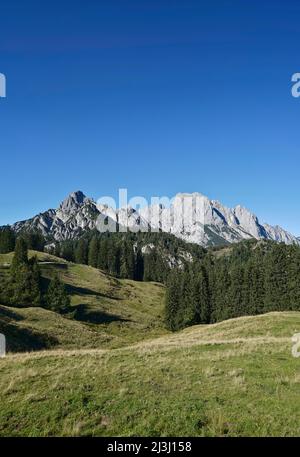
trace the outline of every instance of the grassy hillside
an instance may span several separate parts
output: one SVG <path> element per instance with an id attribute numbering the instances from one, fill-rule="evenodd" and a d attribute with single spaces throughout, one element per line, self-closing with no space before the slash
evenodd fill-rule
<path id="1" fill-rule="evenodd" d="M 175 334 L 117 349 L 103 350 L 95 349 L 43 351 L 30 354 L 16 354 L 0 360 L 0 435 L 98 435 L 115 436 L 146 435 L 219 436 L 300 435 L 300 361 L 291 356 L 291 336 L 300 329 L 300 313 L 286 312 L 237 319 L 209 326 L 197 326 Z"/>
<path id="2" fill-rule="evenodd" d="M 59 273 L 62 280 L 66 285 L 71 296 L 72 311 L 67 317 L 39 308 L 7 308 L 0 305 L 0 330 L 7 335 L 9 349 L 15 351 L 55 347 L 59 348 L 106 347 L 117 347 L 165 333 L 163 326 L 163 314 L 164 286 L 154 283 L 146 283 L 116 279 L 96 269 L 86 266 L 69 263 L 63 260 L 50 255 L 31 251 L 30 256 L 37 255 L 42 274 L 45 287 L 55 273 Z M 11 260 L 12 254 L 0 255 L 0 273 L 5 274 Z"/>
<path id="3" fill-rule="evenodd" d="M 163 325 L 163 309 L 164 287 L 159 284 L 119 280 L 90 267 L 70 263 L 49 255 L 31 252 L 38 255 L 45 288 L 53 275 L 58 272 L 68 288 L 72 301 L 72 310 L 67 317 L 41 308 L 11 308 L 0 305 L 0 331 L 7 336 L 9 352 L 5 359 L 0 359 L 0 436 L 90 436 L 155 436 L 300 436 L 300 359 L 291 357 L 292 335 L 300 332 L 300 313 L 292 312 L 272 313 L 260 316 L 238 318 L 212 325 L 195 326 L 174 334 L 167 333 Z M 0 255 L 0 274 L 6 274 L 12 255 Z"/>

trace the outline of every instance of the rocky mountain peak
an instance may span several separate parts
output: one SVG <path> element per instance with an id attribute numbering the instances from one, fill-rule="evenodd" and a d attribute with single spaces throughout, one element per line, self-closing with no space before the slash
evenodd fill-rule
<path id="1" fill-rule="evenodd" d="M 110 218 L 121 226 L 139 229 L 144 232 L 152 229 L 170 233 L 186 241 L 196 243 L 204 246 L 219 245 L 237 242 L 246 239 L 265 239 L 292 244 L 300 244 L 299 239 L 280 227 L 260 223 L 256 215 L 240 205 L 233 208 L 228 208 L 218 201 L 212 200 L 200 193 L 187 194 L 181 193 L 176 195 L 170 206 L 156 205 L 135 209 L 128 206 L 118 209 L 114 209 L 104 205 L 98 205 L 91 199 L 87 197 L 80 191 L 73 192 L 62 202 L 57 210 L 49 210 L 25 221 L 15 223 L 12 227 L 16 232 L 40 230 L 47 237 L 57 240 L 76 239 L 89 230 L 95 229 L 97 219 L 100 214 Z"/>
<path id="2" fill-rule="evenodd" d="M 76 191 L 71 193 L 70 193 L 62 203 L 60 204 L 59 208 L 62 212 L 67 213 L 69 213 L 81 206 L 83 204 L 87 197 L 84 195 L 82 191 Z"/>

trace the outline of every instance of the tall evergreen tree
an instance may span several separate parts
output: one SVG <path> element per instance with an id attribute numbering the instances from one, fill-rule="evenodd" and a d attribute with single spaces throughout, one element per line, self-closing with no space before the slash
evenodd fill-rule
<path id="1" fill-rule="evenodd" d="M 106 238 L 99 241 L 98 257 L 97 264 L 98 264 L 98 268 L 103 270 L 108 271 L 108 241 Z"/>
<path id="2" fill-rule="evenodd" d="M 67 241 L 62 244 L 62 246 L 60 252 L 61 257 L 65 259 L 70 262 L 74 262 L 75 260 L 75 255 L 73 243 L 71 241 Z"/>
<path id="3" fill-rule="evenodd" d="M 68 311 L 70 307 L 70 299 L 66 290 L 65 286 L 56 274 L 51 281 L 49 285 L 45 299 L 46 305 L 50 310 L 60 313 L 64 313 Z"/>
<path id="4" fill-rule="evenodd" d="M 40 273 L 37 260 L 35 257 L 28 261 L 26 243 L 21 239 L 17 241 L 15 254 L 12 262 L 9 276 L 6 285 L 8 304 L 19 307 L 32 306 L 39 306 L 41 303 L 41 292 Z"/>
<path id="5" fill-rule="evenodd" d="M 120 276 L 123 278 L 134 279 L 135 269 L 135 257 L 133 247 L 131 243 L 127 241 L 128 242 L 124 242 L 122 251 L 121 255 L 120 268 Z"/>
<path id="6" fill-rule="evenodd" d="M 15 245 L 15 235 L 12 229 L 8 226 L 1 229 L 0 230 L 0 254 L 5 254 L 14 251 Z"/>
<path id="7" fill-rule="evenodd" d="M 98 258 L 99 244 L 98 239 L 95 235 L 90 242 L 89 244 L 88 263 L 91 266 L 95 268 L 97 268 L 98 264 Z"/>
<path id="8" fill-rule="evenodd" d="M 300 250 L 298 246 L 293 246 L 291 250 L 291 257 L 289 267 L 289 280 L 288 284 L 290 309 L 296 311 L 300 311 Z"/>
<path id="9" fill-rule="evenodd" d="M 265 305 L 264 310 L 265 312 L 274 311 L 281 311 L 286 309 L 289 305 L 289 293 L 288 288 L 289 278 L 288 274 L 289 268 L 289 258 L 287 255 L 287 246 L 281 244 L 275 245 L 275 243 L 265 257 L 265 269 L 266 273 L 265 280 Z"/>
<path id="10" fill-rule="evenodd" d="M 87 264 L 88 258 L 88 249 L 86 241 L 84 239 L 80 239 L 75 250 L 75 262 L 79 264 Z"/>
<path id="11" fill-rule="evenodd" d="M 206 324 L 210 323 L 211 317 L 211 308 L 209 288 L 209 284 L 208 275 L 204 265 L 200 265 L 199 272 L 196 279 L 197 309 L 196 322 L 199 323 Z"/>
<path id="12" fill-rule="evenodd" d="M 180 318 L 179 314 L 181 305 L 183 298 L 181 294 L 182 292 L 182 276 L 176 269 L 169 274 L 166 296 L 165 301 L 165 319 L 166 325 L 169 330 L 174 331 L 178 330 L 181 326 Z"/>
<path id="13" fill-rule="evenodd" d="M 135 270 L 134 279 L 138 281 L 142 281 L 144 276 L 144 261 L 141 249 L 139 248 L 138 247 L 136 251 L 135 266 Z"/>
<path id="14" fill-rule="evenodd" d="M 16 243 L 15 250 L 11 266 L 11 270 L 15 270 L 17 268 L 22 265 L 28 265 L 28 252 L 27 245 L 24 239 L 22 238 L 18 238 Z"/>

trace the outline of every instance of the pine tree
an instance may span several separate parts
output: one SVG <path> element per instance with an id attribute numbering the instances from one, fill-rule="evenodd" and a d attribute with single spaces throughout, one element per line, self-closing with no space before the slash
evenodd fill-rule
<path id="1" fill-rule="evenodd" d="M 177 270 L 173 270 L 170 274 L 168 280 L 166 296 L 165 301 L 165 318 L 166 326 L 169 330 L 174 331 L 178 330 L 181 326 L 181 319 L 180 312 L 181 304 L 183 299 L 182 294 L 182 278 L 180 274 Z"/>
<path id="2" fill-rule="evenodd" d="M 75 260 L 75 255 L 73 243 L 69 241 L 63 243 L 60 251 L 61 255 L 61 257 L 65 259 L 70 262 L 74 262 Z"/>
<path id="3" fill-rule="evenodd" d="M 88 256 L 88 250 L 86 241 L 84 239 L 80 239 L 78 242 L 78 243 L 75 250 L 75 262 L 79 264 L 87 264 Z"/>
<path id="4" fill-rule="evenodd" d="M 206 324 L 210 323 L 211 319 L 211 306 L 210 301 L 209 286 L 208 275 L 204 265 L 201 265 L 199 269 L 199 273 L 196 279 L 196 295 L 197 299 L 196 320 L 197 323 Z"/>
<path id="5" fill-rule="evenodd" d="M 37 260 L 35 257 L 28 261 L 27 254 L 27 250 L 24 252 L 24 245 L 20 242 L 18 245 L 18 249 L 13 260 L 10 272 L 6 286 L 7 291 L 8 303 L 12 306 L 24 307 L 29 306 L 40 306 L 41 302 L 41 288 L 40 273 Z"/>
<path id="6" fill-rule="evenodd" d="M 11 266 L 11 270 L 14 270 L 18 267 L 22 265 L 28 265 L 28 252 L 27 245 L 24 239 L 22 238 L 18 238 L 16 243 L 14 255 Z"/>
<path id="7" fill-rule="evenodd" d="M 29 232 L 24 235 L 23 236 L 28 248 L 29 249 L 43 252 L 44 250 L 45 244 L 45 240 L 42 234 L 38 231 L 34 232 Z"/>
<path id="8" fill-rule="evenodd" d="M 15 245 L 15 235 L 11 228 L 8 226 L 1 229 L 0 230 L 0 254 L 5 254 L 14 251 Z"/>
<path id="9" fill-rule="evenodd" d="M 135 275 L 134 273 L 135 280 L 140 281 L 142 281 L 144 276 L 144 261 L 141 249 L 139 248 L 137 248 L 135 262 Z"/>
<path id="10" fill-rule="evenodd" d="M 262 312 L 264 308 L 265 294 L 265 275 L 263 261 L 261 252 L 259 255 L 255 254 L 251 257 L 245 265 L 244 273 L 245 275 L 244 281 L 245 283 L 245 314 L 254 315 L 258 314 Z"/>
<path id="11" fill-rule="evenodd" d="M 229 293 L 231 284 L 230 283 L 230 278 L 228 268 L 228 263 L 226 259 L 219 259 L 215 264 L 214 269 L 212 293 L 212 310 L 211 321 L 214 322 L 224 320 L 229 318 L 231 314 L 230 305 L 230 300 Z"/>
<path id="12" fill-rule="evenodd" d="M 98 258 L 99 244 L 98 239 L 97 237 L 93 237 L 89 244 L 88 263 L 91 266 L 95 268 L 97 268 L 98 264 Z"/>
<path id="13" fill-rule="evenodd" d="M 143 281 L 147 282 L 155 280 L 153 278 L 154 265 L 153 261 L 153 257 L 152 253 L 148 253 L 144 255 L 144 264 Z"/>
<path id="14" fill-rule="evenodd" d="M 291 256 L 289 266 L 289 281 L 288 285 L 289 295 L 289 304 L 290 302 L 289 310 L 300 311 L 300 248 L 297 246 L 293 246 L 291 249 Z"/>
<path id="15" fill-rule="evenodd" d="M 135 259 L 133 247 L 131 243 L 125 241 L 123 245 L 122 254 L 121 252 L 120 269 L 120 274 L 121 278 L 134 279 L 135 269 Z"/>
<path id="16" fill-rule="evenodd" d="M 64 285 L 60 280 L 57 274 L 51 281 L 49 285 L 45 299 L 46 305 L 50 310 L 60 313 L 64 313 L 68 311 L 70 306 L 70 299 L 67 293 L 66 289 Z"/>
<path id="17" fill-rule="evenodd" d="M 105 239 L 99 241 L 98 257 L 97 262 L 98 268 L 103 270 L 108 271 L 108 241 L 105 237 Z"/>
<path id="18" fill-rule="evenodd" d="M 107 247 L 107 261 L 108 271 L 111 275 L 115 276 L 119 276 L 120 274 L 120 250 L 118 246 L 116 246 L 113 240 L 109 240 Z"/>
<path id="19" fill-rule="evenodd" d="M 288 247 L 282 244 L 274 244 L 266 256 L 266 264 L 265 269 L 266 273 L 265 278 L 265 286 L 266 290 L 264 312 L 275 311 L 282 311 L 289 308 L 289 292 L 288 288 L 289 280 L 289 257 L 287 253 L 287 249 Z"/>
<path id="20" fill-rule="evenodd" d="M 245 314 L 245 299 L 246 291 L 245 293 L 244 274 L 244 268 L 242 263 L 243 262 L 239 261 L 230 266 L 230 278 L 229 301 L 229 305 L 227 305 L 227 318 L 239 317 Z"/>

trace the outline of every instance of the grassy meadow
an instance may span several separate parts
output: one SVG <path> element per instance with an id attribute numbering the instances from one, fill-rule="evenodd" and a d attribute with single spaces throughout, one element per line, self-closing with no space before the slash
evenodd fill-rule
<path id="1" fill-rule="evenodd" d="M 118 280 L 90 267 L 71 264 L 51 256 L 38 254 L 45 282 L 58 270 L 72 297 L 72 312 L 65 317 L 41 308 L 18 309 L 0 306 L 0 331 L 7 335 L 10 350 L 6 358 L 0 360 L 0 436 L 300 436 L 300 360 L 291 356 L 292 336 L 300 331 L 300 313 L 294 312 L 271 313 L 259 316 L 238 318 L 212 325 L 195 326 L 174 334 L 167 333 L 163 324 L 164 288 L 158 284 Z M 9 256 L 0 256 L 3 271 L 9 262 Z"/>

